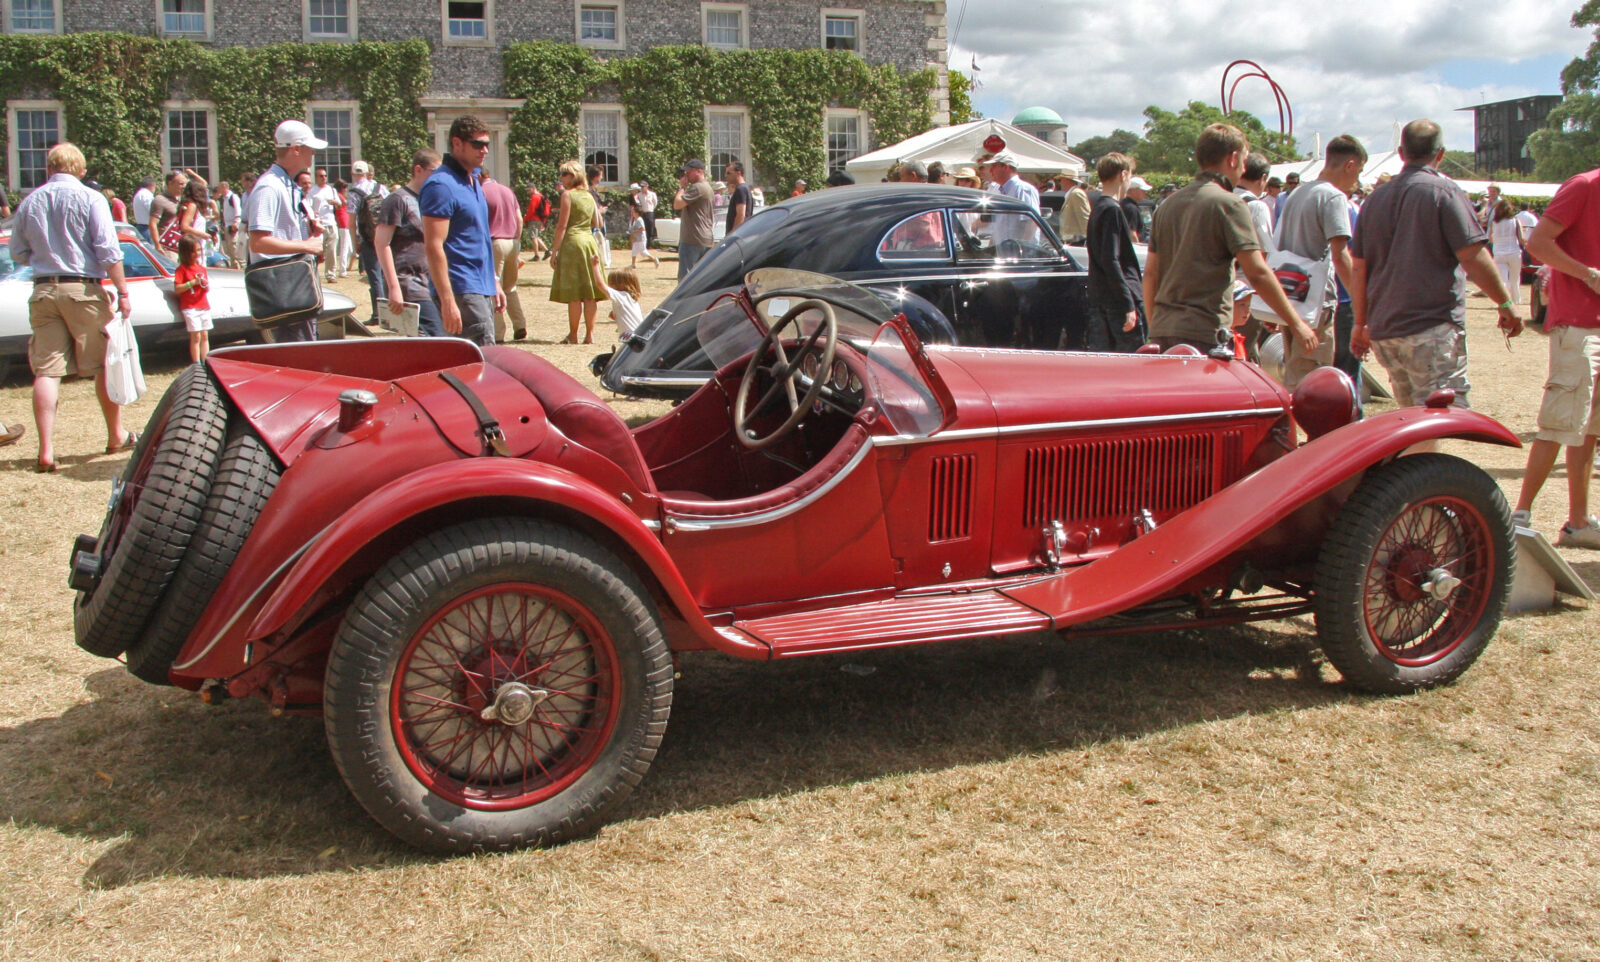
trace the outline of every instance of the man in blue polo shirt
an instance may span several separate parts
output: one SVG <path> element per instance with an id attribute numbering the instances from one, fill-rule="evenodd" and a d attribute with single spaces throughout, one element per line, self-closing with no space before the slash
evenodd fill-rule
<path id="1" fill-rule="evenodd" d="M 418 199 L 422 219 L 425 251 L 444 331 L 485 346 L 494 344 L 494 313 L 504 309 L 504 300 L 493 271 L 493 252 L 487 204 L 476 177 L 490 146 L 487 127 L 472 115 L 458 117 L 450 127 L 448 155 L 423 185 Z"/>

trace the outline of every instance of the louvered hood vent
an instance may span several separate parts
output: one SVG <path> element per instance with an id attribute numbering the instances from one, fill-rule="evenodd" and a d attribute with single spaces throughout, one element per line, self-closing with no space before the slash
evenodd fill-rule
<path id="1" fill-rule="evenodd" d="M 957 540 L 971 536 L 973 509 L 973 480 L 976 458 L 972 453 L 934 458 L 931 464 L 930 502 L 928 532 L 929 543 Z"/>
<path id="2" fill-rule="evenodd" d="M 1199 431 L 1155 436 L 1077 441 L 1035 446 L 1027 451 L 1021 523 L 1030 527 L 1058 520 L 1124 518 L 1146 509 L 1158 514 L 1174 514 L 1206 498 L 1238 475 L 1243 445 L 1243 431 L 1234 429 L 1219 431 Z"/>

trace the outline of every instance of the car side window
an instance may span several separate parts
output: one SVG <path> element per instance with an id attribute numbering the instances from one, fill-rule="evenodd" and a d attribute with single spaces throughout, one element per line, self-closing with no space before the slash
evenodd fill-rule
<path id="1" fill-rule="evenodd" d="M 914 215 L 903 220 L 888 231 L 880 243 L 878 253 L 879 262 L 928 261 L 949 261 L 951 254 L 942 210 L 933 210 Z"/>
<path id="2" fill-rule="evenodd" d="M 1038 218 L 1029 212 L 970 210 L 953 212 L 953 218 L 957 260 L 961 262 L 999 262 L 1004 263 L 1061 259 L 1063 255 L 1052 234 Z"/>
<path id="3" fill-rule="evenodd" d="M 148 258 L 140 247 L 130 241 L 121 241 L 121 245 L 123 256 L 123 268 L 125 277 L 130 279 L 154 277 L 161 276 L 160 272 Z"/>

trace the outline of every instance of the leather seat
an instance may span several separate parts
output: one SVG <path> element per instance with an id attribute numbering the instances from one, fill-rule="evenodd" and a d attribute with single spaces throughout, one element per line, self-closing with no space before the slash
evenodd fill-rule
<path id="1" fill-rule="evenodd" d="M 653 480 L 629 429 L 613 409 L 580 383 L 545 359 L 531 353 L 508 347 L 492 346 L 482 350 L 485 361 L 524 385 L 540 403 L 550 424 L 575 442 L 610 460 L 624 470 L 641 491 L 654 492 Z"/>

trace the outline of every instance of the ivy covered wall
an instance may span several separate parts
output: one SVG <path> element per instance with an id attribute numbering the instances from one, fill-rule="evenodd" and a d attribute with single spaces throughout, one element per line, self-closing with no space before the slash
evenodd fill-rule
<path id="1" fill-rule="evenodd" d="M 423 40 L 337 44 L 282 43 L 259 47 L 210 47 L 186 41 L 111 33 L 88 33 L 59 36 L 0 36 L 0 100 L 49 98 L 63 102 L 67 137 L 84 149 L 92 175 L 127 198 L 141 177 L 164 170 L 161 136 L 168 99 L 206 100 L 214 104 L 220 169 L 227 177 L 271 163 L 270 131 L 284 118 L 304 116 L 308 100 L 331 98 L 358 102 L 362 155 L 391 177 L 408 170 L 412 151 L 432 142 L 421 101 L 432 83 L 429 45 Z M 601 58 L 588 49 L 565 43 L 532 42 L 510 45 L 503 54 L 504 95 L 526 101 L 512 116 L 507 142 L 515 184 L 549 181 L 558 162 L 579 156 L 579 103 L 620 101 L 627 114 L 630 176 L 669 186 L 685 158 L 705 155 L 705 105 L 745 106 L 750 111 L 750 158 L 763 183 L 781 187 L 800 177 L 819 184 L 825 175 L 824 108 L 861 108 L 874 142 L 891 143 L 932 126 L 933 69 L 902 73 L 890 65 L 869 65 L 849 52 L 806 49 L 715 51 L 699 46 L 658 46 L 638 56 Z"/>
<path id="2" fill-rule="evenodd" d="M 186 41 L 109 33 L 87 33 L 61 36 L 0 36 L 0 100 L 42 98 L 62 101 L 67 138 L 83 148 L 92 175 L 128 198 L 140 179 L 164 170 L 161 139 L 166 101 L 176 98 L 212 101 L 218 136 L 218 160 L 225 177 L 272 162 L 271 132 L 282 119 L 304 117 L 307 102 L 332 92 L 359 103 L 362 154 L 384 171 L 408 171 L 411 152 L 430 141 L 419 99 L 432 83 L 428 43 L 418 40 L 394 43 L 302 44 L 213 48 Z"/>
<path id="3" fill-rule="evenodd" d="M 671 186 L 684 159 L 704 156 L 706 140 L 704 105 L 749 107 L 751 160 L 762 183 L 782 187 L 801 177 L 819 185 L 825 176 L 824 111 L 829 106 L 864 110 L 874 141 L 890 144 L 932 126 L 931 94 L 938 78 L 932 69 L 901 74 L 891 65 L 871 66 L 849 52 L 810 49 L 718 51 L 699 46 L 660 46 L 635 57 L 602 59 L 586 49 L 562 43 L 534 42 L 509 46 L 504 56 L 505 95 L 526 100 L 512 122 L 510 151 L 516 183 L 548 181 L 557 163 L 580 156 L 579 103 L 619 99 L 626 112 L 630 177 Z"/>

